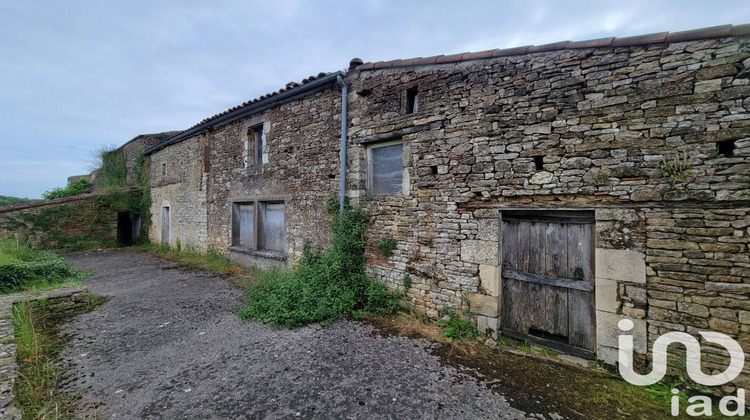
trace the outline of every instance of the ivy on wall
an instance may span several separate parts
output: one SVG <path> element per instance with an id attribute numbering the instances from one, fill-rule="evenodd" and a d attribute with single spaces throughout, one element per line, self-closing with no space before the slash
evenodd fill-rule
<path id="1" fill-rule="evenodd" d="M 107 150 L 103 149 L 99 155 L 101 163 L 95 191 L 97 195 L 93 197 L 56 205 L 26 209 L 6 218 L 5 230 L 19 237 L 28 237 L 30 243 L 36 247 L 45 249 L 60 248 L 76 250 L 116 246 L 123 243 L 122 238 L 118 238 L 118 213 L 125 213 L 132 223 L 140 219 L 141 228 L 139 237 L 127 238 L 133 243 L 148 242 L 147 234 L 150 223 L 150 192 L 148 188 L 147 166 L 149 161 L 138 152 L 131 167 L 134 182 L 128 183 L 127 159 L 122 149 Z"/>

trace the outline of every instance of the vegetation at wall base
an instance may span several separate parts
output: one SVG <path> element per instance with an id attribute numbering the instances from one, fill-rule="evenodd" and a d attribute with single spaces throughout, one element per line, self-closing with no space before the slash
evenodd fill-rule
<path id="1" fill-rule="evenodd" d="M 187 246 L 183 247 L 179 250 L 168 247 L 170 246 L 145 243 L 146 244 L 137 245 L 135 249 L 149 252 L 158 257 L 171 261 L 176 262 L 183 266 L 188 268 L 204 270 L 223 275 L 238 276 L 246 276 L 250 274 L 250 270 L 238 264 L 231 261 L 211 247 L 204 253 L 196 251 L 192 246 Z"/>
<path id="2" fill-rule="evenodd" d="M 454 339 L 461 339 L 466 338 L 471 339 L 475 338 L 480 334 L 475 324 L 469 320 L 458 317 L 452 310 L 448 309 L 443 312 L 448 319 L 442 319 L 439 323 L 445 327 L 443 333 L 446 337 Z"/>
<path id="3" fill-rule="evenodd" d="M 66 262 L 58 255 L 44 251 L 34 250 L 14 239 L 8 239 L 2 238 L 0 242 L 0 294 L 5 294 L 23 291 L 42 290 L 56 287 L 64 284 L 68 285 L 79 284 L 82 279 L 90 275 L 90 273 L 70 268 Z"/>
<path id="4" fill-rule="evenodd" d="M 396 312 L 402 292 L 389 292 L 383 284 L 367 279 L 364 268 L 365 262 L 363 251 L 364 242 L 363 237 L 368 217 L 366 212 L 359 208 L 345 208 L 344 212 L 333 211 L 332 235 L 328 249 L 313 249 L 309 244 L 304 247 L 302 257 L 291 270 L 285 271 L 273 269 L 260 273 L 260 280 L 246 289 L 245 294 L 246 306 L 237 310 L 239 317 L 244 320 L 252 319 L 278 327 L 292 328 L 314 323 L 329 324 L 335 320 L 349 315 L 359 317 L 367 313 L 385 314 Z"/>

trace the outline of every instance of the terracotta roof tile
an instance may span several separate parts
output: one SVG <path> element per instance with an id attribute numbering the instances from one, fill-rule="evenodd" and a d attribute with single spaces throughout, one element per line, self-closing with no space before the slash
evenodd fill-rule
<path id="1" fill-rule="evenodd" d="M 463 60 L 471 60 L 488 58 L 492 57 L 492 55 L 495 50 L 486 50 L 484 51 L 477 52 L 471 53 L 467 53 L 463 55 Z"/>
<path id="2" fill-rule="evenodd" d="M 610 37 L 572 42 L 568 41 L 558 42 L 536 46 L 527 46 L 511 48 L 490 50 L 473 53 L 461 53 L 423 58 L 405 59 L 384 62 L 368 63 L 356 67 L 355 71 L 423 65 L 439 64 L 482 59 L 492 57 L 500 57 L 569 49 L 596 48 L 609 47 L 618 47 L 675 42 L 730 36 L 737 36 L 750 35 L 750 24 L 742 24 L 740 25 L 724 25 L 671 33 L 665 32 L 618 38 Z"/>
<path id="3" fill-rule="evenodd" d="M 503 49 L 497 49 L 492 52 L 492 57 L 499 57 L 525 54 L 530 46 L 521 46 L 523 47 L 518 47 Z"/>
<path id="4" fill-rule="evenodd" d="M 659 33 L 655 33 L 629 37 L 617 38 L 614 39 L 611 44 L 611 47 L 631 46 L 638 45 L 651 44 L 664 43 L 668 32 L 663 32 Z"/>
<path id="5" fill-rule="evenodd" d="M 396 60 L 392 61 L 392 66 L 397 67 L 408 66 L 413 65 L 413 62 L 422 57 L 416 57 L 418 58 Z"/>
<path id="6" fill-rule="evenodd" d="M 458 53 L 460 54 L 444 55 L 437 58 L 436 63 L 440 64 L 441 63 L 447 63 L 461 61 L 461 57 L 464 53 Z"/>
<path id="7" fill-rule="evenodd" d="M 442 57 L 442 55 L 438 56 L 435 56 L 423 58 L 419 58 L 414 60 L 413 65 L 425 65 L 434 64 L 436 63 L 438 58 Z"/>
<path id="8" fill-rule="evenodd" d="M 308 77 L 302 80 L 301 83 L 292 82 L 287 83 L 285 87 L 274 92 L 265 94 L 236 106 L 230 108 L 220 113 L 204 119 L 186 130 L 180 132 L 169 138 L 175 137 L 185 132 L 230 113 L 250 105 L 275 96 L 279 94 L 296 88 L 322 77 L 329 75 L 331 73 L 320 73 L 317 75 Z M 169 139 L 165 140 L 169 142 Z"/>
<path id="9" fill-rule="evenodd" d="M 731 30 L 730 32 L 732 36 L 750 35 L 750 24 L 743 24 L 741 25 L 734 25 Z"/>
<path id="10" fill-rule="evenodd" d="M 706 38 L 723 37 L 731 35 L 732 25 L 724 25 L 685 31 L 672 33 L 668 33 L 666 37 L 666 42 L 681 42 L 686 41 Z"/>
<path id="11" fill-rule="evenodd" d="M 615 37 L 610 37 L 606 38 L 602 38 L 582 41 L 570 42 L 567 46 L 567 48 L 574 48 L 578 49 L 585 48 L 597 48 L 606 47 L 610 46 Z"/>
<path id="12" fill-rule="evenodd" d="M 552 51 L 558 50 L 565 49 L 571 41 L 562 41 L 560 42 L 552 43 L 535 46 L 528 46 L 527 53 L 541 52 Z"/>

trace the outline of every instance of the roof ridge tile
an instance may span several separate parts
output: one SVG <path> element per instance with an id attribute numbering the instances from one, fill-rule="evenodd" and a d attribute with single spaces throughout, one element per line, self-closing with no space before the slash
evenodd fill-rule
<path id="1" fill-rule="evenodd" d="M 355 68 L 356 71 L 425 65 L 451 63 L 495 57 L 501 57 L 567 49 L 599 48 L 610 47 L 623 47 L 650 44 L 679 42 L 720 37 L 750 35 L 750 24 L 744 24 L 734 25 L 722 25 L 675 32 L 662 32 L 624 37 L 608 37 L 578 41 L 563 41 L 545 44 L 536 46 L 532 45 L 500 49 L 494 49 L 477 52 L 468 52 L 422 58 L 403 59 L 365 63 Z"/>

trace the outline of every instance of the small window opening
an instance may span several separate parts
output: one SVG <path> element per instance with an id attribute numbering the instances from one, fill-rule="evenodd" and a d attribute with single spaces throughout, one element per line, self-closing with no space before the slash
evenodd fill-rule
<path id="1" fill-rule="evenodd" d="M 418 90 L 416 86 L 407 90 L 406 95 L 407 93 L 407 102 L 406 113 L 413 113 L 417 112 L 418 106 Z"/>
<path id="2" fill-rule="evenodd" d="M 162 172 L 162 176 L 165 177 L 167 172 L 166 167 L 166 163 L 162 163 L 161 166 Z"/>
<path id="3" fill-rule="evenodd" d="M 534 156 L 533 158 L 536 170 L 543 170 L 543 157 L 541 156 Z"/>
<path id="4" fill-rule="evenodd" d="M 262 126 L 254 130 L 255 140 L 256 164 L 260 165 L 263 164 L 263 152 L 264 142 Z"/>
<path id="5" fill-rule="evenodd" d="M 735 147 L 734 140 L 728 140 L 722 141 L 717 143 L 717 153 L 718 157 L 730 157 L 734 156 L 734 151 Z"/>
<path id="6" fill-rule="evenodd" d="M 432 175 L 437 175 L 438 173 L 438 167 L 436 166 L 430 166 Z"/>
<path id="7" fill-rule="evenodd" d="M 550 333 L 532 328 L 530 328 L 528 333 L 529 335 L 547 340 L 564 343 L 568 343 L 569 341 L 568 337 L 560 335 Z"/>

